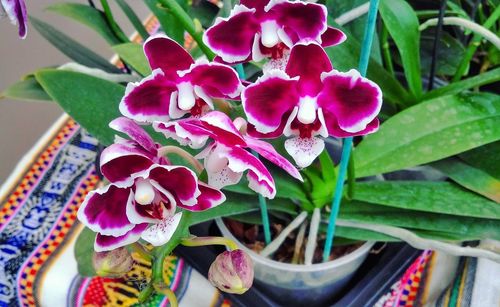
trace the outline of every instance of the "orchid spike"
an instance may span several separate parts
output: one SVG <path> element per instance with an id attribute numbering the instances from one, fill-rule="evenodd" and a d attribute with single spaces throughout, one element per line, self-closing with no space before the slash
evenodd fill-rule
<path id="1" fill-rule="evenodd" d="M 225 201 L 225 196 L 219 191 L 199 181 L 194 173 L 186 167 L 154 164 L 146 170 L 132 174 L 128 180 L 110 184 L 102 188 L 92 191 L 87 195 L 78 212 L 78 219 L 89 228 L 98 233 L 96 239 L 94 247 L 97 252 L 112 250 L 135 242 L 141 238 L 156 246 L 164 245 L 170 239 L 178 225 L 181 217 L 181 213 L 175 213 L 177 207 L 192 211 L 202 211 L 218 205 Z"/>
<path id="2" fill-rule="evenodd" d="M 145 54 L 153 71 L 151 75 L 136 83 L 129 83 L 124 96 L 119 106 L 121 113 L 125 116 L 140 122 L 151 122 L 157 120 L 177 119 L 187 115 L 199 117 L 210 110 L 214 109 L 213 98 L 233 99 L 238 97 L 243 87 L 235 71 L 226 65 L 218 63 L 209 63 L 203 59 L 195 62 L 189 53 L 175 41 L 163 35 L 154 35 L 147 39 L 143 46 Z"/>
<path id="3" fill-rule="evenodd" d="M 234 7 L 228 18 L 218 18 L 213 26 L 206 30 L 203 38 L 204 42 L 226 63 L 236 63 L 250 61 L 259 61 L 265 58 L 270 58 L 277 60 L 283 58 L 293 45 L 303 40 L 313 40 L 326 47 L 339 44 L 345 40 L 346 36 L 340 30 L 327 26 L 327 8 L 323 5 L 309 2 L 282 0 L 243 0 Z"/>
<path id="4" fill-rule="evenodd" d="M 379 87 L 373 82 L 363 77 L 354 69 L 344 73 L 333 69 L 330 60 L 321 46 L 315 42 L 303 42 L 297 44 L 292 48 L 289 61 L 284 71 L 276 70 L 268 71 L 253 84 L 247 87 L 242 94 L 242 103 L 249 122 L 248 132 L 250 136 L 265 138 L 274 138 L 283 135 L 290 137 L 285 143 L 286 150 L 293 158 L 299 167 L 307 167 L 324 150 L 324 142 L 321 137 L 344 137 L 362 135 L 375 132 L 378 128 L 379 122 L 376 117 L 382 106 L 382 93 Z"/>
<path id="5" fill-rule="evenodd" d="M 194 148 L 202 148 L 210 140 L 214 140 L 198 154 L 196 158 L 203 159 L 208 176 L 208 184 L 216 188 L 220 188 L 238 183 L 246 170 L 250 188 L 268 198 L 274 198 L 276 191 L 275 183 L 270 173 L 263 163 L 248 150 L 252 150 L 284 170 L 297 179 L 302 180 L 300 173 L 290 162 L 276 152 L 271 145 L 263 141 L 241 134 L 235 125 L 227 115 L 218 111 L 212 111 L 198 119 L 187 119 L 174 122 L 156 122 L 152 124 L 155 130 L 163 133 L 166 137 L 175 139 L 184 145 L 188 145 Z"/>
<path id="6" fill-rule="evenodd" d="M 0 0 L 0 18 L 2 14 L 1 9 L 5 12 L 13 24 L 18 25 L 18 34 L 21 39 L 26 38 L 27 32 L 27 19 L 28 17 L 25 2 L 24 0 Z"/>

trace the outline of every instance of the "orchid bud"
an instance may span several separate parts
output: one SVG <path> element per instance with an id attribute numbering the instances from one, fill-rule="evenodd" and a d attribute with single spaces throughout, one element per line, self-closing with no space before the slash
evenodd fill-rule
<path id="1" fill-rule="evenodd" d="M 239 249 L 231 251 L 226 251 L 219 255 L 217 257 L 210 267 L 208 274 L 209 281 L 217 288 L 224 292 L 230 293 L 243 294 L 252 286 L 254 275 L 253 264 L 251 258 L 246 253 Z"/>
<path id="2" fill-rule="evenodd" d="M 111 251 L 101 252 L 95 252 L 93 256 L 93 266 L 98 276 L 108 277 L 115 278 L 122 277 L 126 273 L 130 271 L 132 267 L 134 261 L 127 249 L 122 247 Z"/>

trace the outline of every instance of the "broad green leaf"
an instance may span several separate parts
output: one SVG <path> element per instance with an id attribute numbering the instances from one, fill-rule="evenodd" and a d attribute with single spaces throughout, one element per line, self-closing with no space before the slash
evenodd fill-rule
<path id="1" fill-rule="evenodd" d="M 48 70 L 41 70 L 35 73 L 36 78 L 46 92 L 72 117 L 92 135 L 105 145 L 113 143 L 115 132 L 107 126 L 110 121 L 120 116 L 118 108 L 119 103 L 126 89 L 121 85 L 80 73 L 60 70 L 46 69 Z"/>
<path id="2" fill-rule="evenodd" d="M 115 0 L 129 20 L 139 35 L 145 40 L 149 37 L 149 33 L 148 32 L 144 26 L 143 23 L 136 14 L 133 9 L 129 6 L 125 0 Z"/>
<path id="3" fill-rule="evenodd" d="M 344 201 L 340 209 L 339 218 L 345 220 L 355 221 L 365 223 L 379 224 L 413 229 L 446 233 L 451 233 L 455 235 L 461 235 L 464 240 L 495 239 L 500 239 L 500 220 L 475 218 L 444 214 L 424 212 L 377 205 L 355 201 L 351 202 Z M 444 240 L 447 238 L 440 238 Z"/>
<path id="4" fill-rule="evenodd" d="M 500 205 L 483 197 L 462 188 L 452 183 L 448 182 L 414 181 L 384 181 L 382 182 L 359 182 L 356 186 L 356 192 L 352 199 L 379 205 L 419 211 L 438 213 L 461 216 L 493 219 L 500 220 Z"/>
<path id="5" fill-rule="evenodd" d="M 368 67 L 367 76 L 369 78 L 378 84 L 382 90 L 384 97 L 384 101 L 387 103 L 398 104 L 402 105 L 409 104 L 414 100 L 411 96 L 396 79 L 379 64 L 375 60 L 371 59 Z M 358 69 L 358 65 L 361 45 L 355 37 L 343 28 L 337 25 L 332 22 L 332 26 L 338 27 L 344 31 L 348 38 L 345 42 L 339 45 L 327 48 L 326 51 L 332 62 L 335 69 L 342 71 L 346 71 L 350 69 Z"/>
<path id="6" fill-rule="evenodd" d="M 144 0 L 144 2 L 158 19 L 163 30 L 168 36 L 175 40 L 182 45 L 184 41 L 184 30 L 182 26 L 177 19 L 173 15 L 168 12 L 168 9 L 162 8 L 158 0 Z"/>
<path id="7" fill-rule="evenodd" d="M 463 91 L 476 87 L 500 81 L 500 67 L 499 67 L 472 77 L 435 89 L 423 95 L 422 100 L 426 100 L 434 98 L 441 96 L 453 94 L 457 94 Z"/>
<path id="8" fill-rule="evenodd" d="M 450 158 L 432 163 L 431 166 L 438 169 L 451 179 L 462 186 L 497 202 L 500 203 L 500 180 L 497 179 L 491 176 L 487 173 L 479 169 L 473 167 L 463 162 L 457 158 Z"/>
<path id="9" fill-rule="evenodd" d="M 206 28 L 210 27 L 212 25 L 220 10 L 217 5 L 209 1 L 205 0 L 199 1 L 193 1 L 192 6 L 190 6 L 188 11 L 192 17 L 198 19 L 203 27 Z"/>
<path id="10" fill-rule="evenodd" d="M 89 277 L 96 276 L 96 273 L 93 267 L 93 260 L 92 260 L 94 252 L 94 244 L 96 233 L 85 226 L 82 231 L 79 235 L 76 241 L 74 249 L 75 257 L 77 263 L 78 273 L 82 276 Z"/>
<path id="11" fill-rule="evenodd" d="M 121 71 L 107 60 L 100 56 L 65 34 L 56 29 L 52 26 L 34 17 L 30 16 L 30 21 L 32 25 L 40 34 L 65 55 L 76 62 L 89 67 L 98 68 L 111 73 L 121 73 Z"/>
<path id="12" fill-rule="evenodd" d="M 108 24 L 105 15 L 100 11 L 86 4 L 72 3 L 56 3 L 46 7 L 47 10 L 77 21 L 94 30 L 100 35 L 111 45 L 115 45 L 121 42 L 115 35 Z"/>
<path id="13" fill-rule="evenodd" d="M 394 171 L 442 159 L 500 139 L 500 95 L 485 93 L 463 93 L 452 96 L 445 96 L 423 102 L 405 110 L 392 117 L 382 124 L 378 132 L 368 136 L 355 148 L 355 157 L 356 177 L 362 177 Z"/>
<path id="14" fill-rule="evenodd" d="M 23 80 L 19 81 L 5 89 L 4 91 L 0 93 L 0 98 L 4 97 L 18 100 L 41 101 L 45 102 L 52 101 L 51 97 L 47 94 L 33 76 L 29 76 Z"/>
<path id="15" fill-rule="evenodd" d="M 212 209 L 200 212 L 193 212 L 190 217 L 189 224 L 192 225 L 212 220 L 218 217 L 223 217 L 258 211 L 259 209 L 258 199 L 254 192 L 254 197 L 250 197 L 246 195 L 239 194 L 228 192 L 224 192 L 226 196 L 226 201 L 222 204 Z M 296 213 L 295 209 L 296 207 L 291 201 L 282 199 L 275 199 L 273 200 L 268 200 L 267 206 L 269 211 L 277 211 L 295 215 Z"/>
<path id="16" fill-rule="evenodd" d="M 472 166 L 480 169 L 487 173 L 498 180 L 500 180 L 500 140 L 468 151 L 464 152 L 459 155 L 460 159 Z"/>
<path id="17" fill-rule="evenodd" d="M 420 67 L 420 47 L 419 45 L 420 41 L 419 22 L 414 10 L 405 0 L 381 0 L 379 8 L 380 14 L 389 33 L 393 39 L 399 51 L 401 58 L 407 82 L 411 93 L 418 98 L 422 93 L 422 87 Z"/>
<path id="18" fill-rule="evenodd" d="M 111 48 L 118 54 L 118 56 L 140 74 L 143 76 L 150 75 L 151 71 L 149 64 L 146 57 L 145 57 L 142 45 L 135 43 L 123 43 L 125 44 L 116 45 Z"/>
<path id="19" fill-rule="evenodd" d="M 387 235 L 367 230 L 348 227 L 336 227 L 335 234 L 336 237 L 348 238 L 349 239 L 363 241 L 369 241 L 390 242 L 397 242 L 401 240 L 388 236 Z"/>

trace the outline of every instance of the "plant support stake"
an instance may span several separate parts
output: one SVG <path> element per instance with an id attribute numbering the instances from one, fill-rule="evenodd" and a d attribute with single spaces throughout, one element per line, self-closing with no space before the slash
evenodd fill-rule
<path id="1" fill-rule="evenodd" d="M 340 163 L 339 172 L 337 178 L 334 195 L 332 203 L 324 250 L 323 251 L 323 262 L 329 261 L 335 230 L 335 225 L 339 210 L 347 168 L 352 147 L 353 141 L 353 137 L 346 137 L 343 142 L 342 154 Z M 362 76 L 366 75 L 375 26 L 377 15 L 379 0 L 371 0 L 365 30 L 359 65 L 359 71 Z"/>
<path id="2" fill-rule="evenodd" d="M 267 208 L 267 204 L 265 198 L 260 194 L 258 194 L 259 203 L 261 215 L 262 223 L 263 223 L 264 237 L 266 245 L 269 245 L 271 242 L 271 233 L 270 228 L 269 217 Z M 241 80 L 245 80 L 246 76 L 243 65 L 242 64 L 238 64 L 234 67 L 237 72 L 237 73 Z M 257 153 L 253 152 L 254 155 L 258 157 Z"/>

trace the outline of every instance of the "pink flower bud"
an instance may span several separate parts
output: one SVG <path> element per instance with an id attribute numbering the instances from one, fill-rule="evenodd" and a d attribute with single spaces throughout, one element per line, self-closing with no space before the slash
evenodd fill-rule
<path id="1" fill-rule="evenodd" d="M 131 270 L 134 261 L 130 254 L 126 248 L 120 248 L 107 252 L 95 252 L 93 256 L 93 265 L 97 275 L 105 277 L 117 278 L 122 276 Z"/>
<path id="2" fill-rule="evenodd" d="M 250 257 L 240 249 L 232 251 L 226 251 L 217 256 L 217 257 L 210 267 L 208 274 L 209 281 L 217 288 L 224 292 L 231 293 L 242 294 L 248 290 L 252 285 L 254 276 L 253 263 Z"/>

